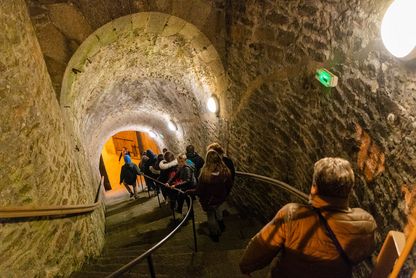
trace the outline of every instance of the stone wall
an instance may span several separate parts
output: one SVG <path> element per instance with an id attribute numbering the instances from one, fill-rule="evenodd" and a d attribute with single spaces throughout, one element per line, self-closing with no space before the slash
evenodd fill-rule
<path id="1" fill-rule="evenodd" d="M 235 111 L 229 122 L 229 153 L 237 162 L 239 169 L 280 179 L 304 191 L 309 192 L 314 161 L 326 156 L 340 156 L 352 162 L 357 180 L 352 199 L 352 205 L 362 207 L 373 214 L 378 224 L 377 240 L 379 245 L 390 229 L 403 230 L 408 222 L 416 220 L 409 213 L 414 204 L 416 156 L 416 70 L 413 62 L 403 62 L 392 57 L 384 48 L 379 34 L 380 22 L 388 4 L 382 1 L 319 1 L 297 0 L 293 1 L 230 1 L 227 9 L 227 68 L 231 83 L 228 107 Z M 254 182 L 249 182 L 237 187 L 234 193 L 235 201 L 247 207 L 253 207 L 250 200 L 257 200 L 258 205 L 265 198 L 273 197 L 277 206 L 260 205 L 254 206 L 259 216 L 269 218 L 285 201 L 285 194 L 281 198 L 274 188 L 259 186 Z M 338 87 L 326 90 L 314 77 L 314 70 L 323 66 L 330 70 L 340 78 Z M 406 203 L 403 192 L 407 194 Z"/>
<path id="2" fill-rule="evenodd" d="M 72 57 L 67 66 L 62 85 L 60 103 L 64 109 L 66 117 L 84 146 L 90 151 L 92 167 L 98 167 L 100 147 L 107 139 L 103 134 L 110 136 L 121 130 L 155 131 L 170 150 L 183 152 L 188 142 L 205 146 L 218 134 L 219 118 L 207 111 L 206 104 L 208 98 L 215 93 L 220 99 L 227 87 L 225 72 L 218 53 L 205 35 L 192 24 L 174 16 L 157 12 L 144 12 L 125 16 L 112 21 L 99 28 L 83 42 Z M 174 132 L 167 129 L 168 119 L 178 124 L 178 131 Z"/>
<path id="3" fill-rule="evenodd" d="M 76 145 L 74 138 L 65 126 L 36 36 L 28 14 L 26 4 L 21 1 L 1 1 L 0 6 L 0 77 L 0 207 L 19 207 L 23 206 L 40 207 L 56 205 L 92 204 L 94 200 L 99 180 L 93 177 L 82 146 Z M 14 220 L 0 219 L 0 277 L 51 277 L 68 275 L 84 261 L 86 256 L 96 255 L 103 247 L 104 227 L 104 212 L 99 208 L 95 212 L 79 216 Z"/>
<path id="4" fill-rule="evenodd" d="M 378 224 L 377 240 L 380 245 L 388 230 L 395 229 L 408 231 L 414 221 L 416 186 L 416 135 L 416 101 L 415 94 L 416 68 L 413 61 L 407 63 L 393 58 L 383 47 L 379 33 L 381 19 L 389 1 L 358 1 L 309 0 L 275 1 L 262 0 L 232 1 L 175 0 L 169 1 L 117 1 L 118 5 L 113 1 L 35 1 L 27 0 L 36 32 L 58 96 L 66 64 L 81 42 L 94 30 L 120 16 L 146 11 L 157 11 L 182 18 L 204 33 L 218 52 L 229 77 L 230 89 L 221 98 L 224 104 L 218 124 L 224 132 L 219 136 L 239 169 L 280 179 L 306 192 L 310 189 L 313 162 L 325 156 L 340 156 L 352 162 L 357 180 L 352 199 L 352 205 L 362 207 L 374 215 Z M 257 213 L 266 222 L 281 205 L 288 201 L 288 196 L 267 185 L 251 181 L 236 184 L 233 194 L 236 203 Z M 188 127 L 184 139 L 194 141 L 202 155 L 206 139 L 206 129 L 214 121 L 185 116 L 181 119 Z M 314 78 L 314 71 L 320 67 L 327 67 L 340 78 L 338 87 L 331 89 L 323 88 Z M 9 154 L 15 151 L 27 153 L 33 151 L 23 142 L 17 151 L 6 143 L 0 147 L 8 150 L 1 155 L 10 160 Z M 70 150 L 61 144 L 50 156 L 62 153 L 61 149 Z M 16 95 L 8 94 L 1 101 L 9 102 Z M 30 130 L 26 125 L 19 128 L 19 136 L 25 136 L 21 130 Z M 17 118 L 22 108 L 13 110 Z M 81 113 L 89 122 L 91 115 Z M 62 166 L 76 168 L 77 163 Z M 13 128 L 17 129 L 17 121 L 13 121 Z M 8 134 L 5 123 L 1 128 Z M 79 166 L 81 172 L 89 168 Z M 25 196 L 25 189 L 18 195 Z M 6 67 L 0 63 L 0 71 Z M 60 161 L 55 157 L 54 165 Z"/>

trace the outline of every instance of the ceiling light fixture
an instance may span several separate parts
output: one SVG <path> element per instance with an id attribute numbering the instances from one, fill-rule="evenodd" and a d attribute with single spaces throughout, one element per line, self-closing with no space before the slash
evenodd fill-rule
<path id="1" fill-rule="evenodd" d="M 416 1 L 412 0 L 395 0 L 386 11 L 381 24 L 381 34 L 382 40 L 387 50 L 396 57 L 406 60 L 412 59 L 416 57 L 416 17 L 414 13 L 416 10 Z"/>
<path id="2" fill-rule="evenodd" d="M 209 111 L 213 113 L 217 113 L 219 109 L 218 100 L 216 96 L 214 95 L 213 95 L 208 99 L 207 103 L 207 107 Z"/>
<path id="3" fill-rule="evenodd" d="M 178 128 L 177 127 L 175 123 L 171 120 L 169 120 L 168 123 L 168 128 L 172 131 L 177 131 Z"/>
<path id="4" fill-rule="evenodd" d="M 148 130 L 148 135 L 152 138 L 156 138 L 157 137 L 157 133 L 151 130 L 149 132 Z"/>

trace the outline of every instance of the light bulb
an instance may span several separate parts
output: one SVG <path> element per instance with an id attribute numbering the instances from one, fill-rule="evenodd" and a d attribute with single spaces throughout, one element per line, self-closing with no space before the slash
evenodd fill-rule
<path id="1" fill-rule="evenodd" d="M 153 131 L 148 131 L 149 136 L 152 138 L 156 138 L 157 136 L 157 134 Z"/>
<path id="2" fill-rule="evenodd" d="M 414 49 L 416 45 L 416 15 L 414 14 L 416 11 L 416 0 L 395 0 L 387 10 L 383 18 L 381 26 L 381 34 L 382 40 L 387 50 L 392 53 L 395 57 L 404 58 L 410 54 Z"/>
<path id="3" fill-rule="evenodd" d="M 169 120 L 168 123 L 168 127 L 171 131 L 175 131 L 177 130 L 177 126 L 176 125 L 173 121 Z"/>
<path id="4" fill-rule="evenodd" d="M 215 96 L 211 96 L 208 100 L 207 103 L 207 107 L 209 111 L 213 113 L 217 113 L 218 109 L 218 101 L 216 97 Z"/>

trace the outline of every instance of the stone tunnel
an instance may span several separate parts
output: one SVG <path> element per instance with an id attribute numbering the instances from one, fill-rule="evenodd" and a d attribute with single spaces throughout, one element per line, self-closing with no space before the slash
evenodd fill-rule
<path id="1" fill-rule="evenodd" d="M 0 2 L 0 112 L 0 207 L 6 207 L 84 204 L 93 203 L 100 176 L 98 169 L 101 151 L 107 139 L 118 132 L 129 130 L 158 133 L 157 144 L 176 153 L 183 152 L 186 145 L 193 144 L 202 156 L 208 143 L 221 142 L 239 170 L 276 178 L 308 194 L 311 183 L 314 162 L 325 156 L 338 156 L 350 160 L 355 171 L 356 182 L 351 201 L 352 205 L 362 207 L 373 215 L 378 225 L 376 240 L 379 249 L 389 229 L 409 232 L 415 222 L 416 166 L 416 60 L 404 61 L 393 57 L 384 47 L 380 37 L 381 20 L 391 1 L 364 1 L 296 0 L 292 1 L 166 0 L 149 1 L 141 0 L 20 0 Z M 37 220 L 0 220 L 0 277 L 42 277 L 65 276 L 78 268 L 87 258 L 99 254 L 104 242 L 104 208 L 90 214 L 67 218 L 49 218 Z M 291 198 L 272 188 L 246 182 L 236 186 L 231 197 L 240 209 L 250 209 L 264 222 Z M 315 78 L 315 71 L 323 66 L 340 78 L 335 88 L 324 88 Z M 218 98 L 219 111 L 211 114 L 205 106 L 210 96 Z M 174 122 L 179 129 L 173 132 L 167 129 L 168 120 Z"/>

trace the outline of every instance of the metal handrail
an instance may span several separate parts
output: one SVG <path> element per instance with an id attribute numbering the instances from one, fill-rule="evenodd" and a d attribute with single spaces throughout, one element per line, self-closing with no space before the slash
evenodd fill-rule
<path id="1" fill-rule="evenodd" d="M 304 201 L 308 201 L 308 195 L 301 191 L 293 187 L 288 184 L 278 180 L 268 177 L 256 174 L 246 172 L 236 171 L 236 175 L 245 177 L 249 177 L 257 179 L 266 182 L 270 184 L 276 185 L 282 189 L 294 195 Z"/>
<path id="2" fill-rule="evenodd" d="M 100 206 L 101 202 L 100 196 L 100 189 L 104 182 L 104 177 L 102 177 L 99 184 L 97 192 L 95 197 L 95 201 L 93 204 L 81 205 L 67 205 L 39 207 L 19 206 L 21 207 L 6 207 L 0 208 L 0 219 L 22 218 L 37 217 L 54 216 L 58 215 L 69 216 L 76 214 L 86 213 L 93 211 Z"/>
<path id="3" fill-rule="evenodd" d="M 187 196 L 190 200 L 190 207 L 186 215 L 182 221 L 166 236 L 160 241 L 152 247 L 130 262 L 108 276 L 106 278 L 118 277 L 131 269 L 145 259 L 149 260 L 148 261 L 151 277 L 155 277 L 152 259 L 151 258 L 151 254 L 156 250 L 162 246 L 166 241 L 170 239 L 187 220 L 189 216 L 193 210 L 193 199 L 188 195 Z M 294 195 L 298 197 L 304 201 L 308 201 L 308 195 L 285 183 L 281 181 L 271 178 L 251 173 L 236 171 L 236 174 L 240 176 L 244 176 L 253 178 L 269 183 L 276 185 Z M 194 214 L 192 213 L 193 228 L 195 245 L 195 252 L 197 251 L 196 238 L 194 218 Z M 146 175 L 142 175 L 149 179 L 150 179 L 163 186 L 166 185 L 153 178 Z M 178 189 L 172 188 L 183 194 L 187 194 L 186 193 Z"/>
<path id="4" fill-rule="evenodd" d="M 192 197 L 180 189 L 174 188 L 169 187 L 169 188 L 177 191 L 181 194 L 185 194 L 190 200 L 190 204 L 187 212 L 185 216 L 181 222 L 167 235 L 161 240 L 149 249 L 125 265 L 109 275 L 105 277 L 108 278 L 118 277 L 125 273 L 141 262 L 145 259 L 148 259 L 149 270 L 151 274 L 151 277 L 155 277 L 152 259 L 151 258 L 152 253 L 162 246 L 168 240 L 179 230 L 188 219 L 191 214 L 192 219 L 194 239 L 195 252 L 197 252 L 197 247 L 195 225 L 193 209 L 193 202 Z M 143 176 L 154 181 L 162 186 L 166 186 L 166 185 L 155 179 L 149 176 L 143 174 Z"/>

